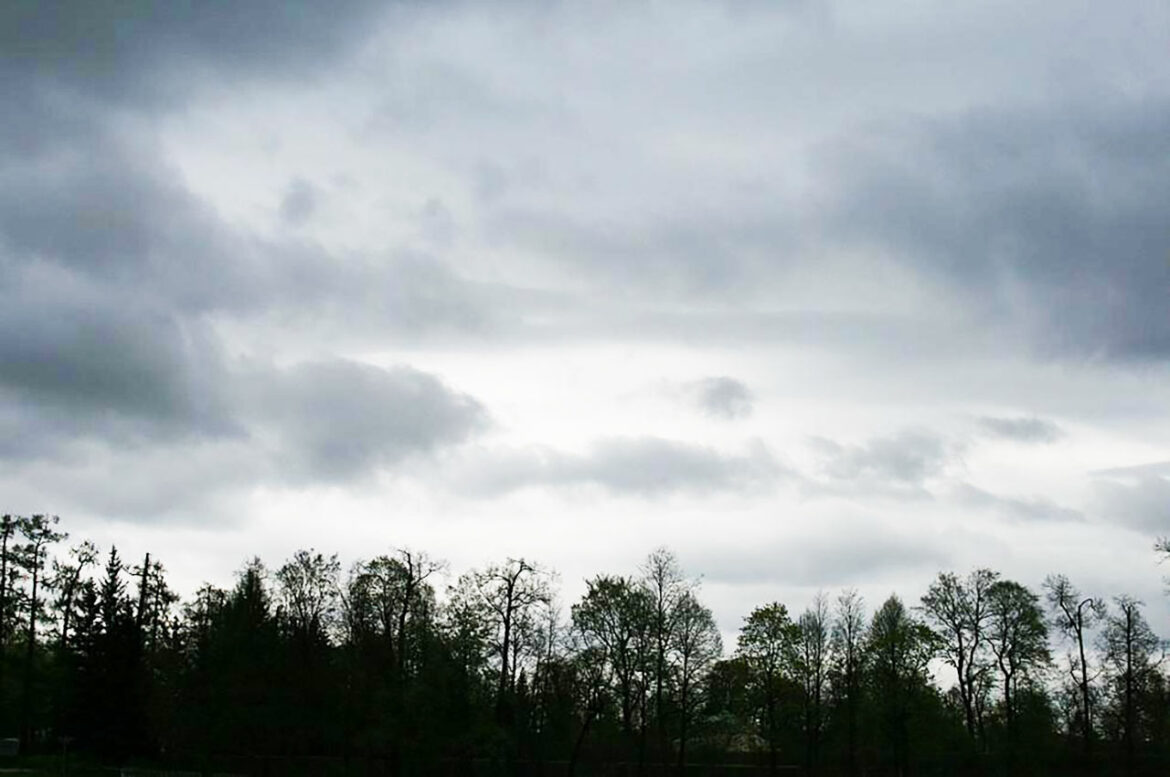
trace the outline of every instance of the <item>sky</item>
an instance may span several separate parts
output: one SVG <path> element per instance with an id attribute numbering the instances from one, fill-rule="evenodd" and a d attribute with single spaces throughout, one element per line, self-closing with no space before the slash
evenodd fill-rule
<path id="1" fill-rule="evenodd" d="M 729 635 L 753 607 L 778 599 L 797 612 L 818 592 L 857 587 L 873 609 L 893 591 L 914 603 L 938 571 L 990 567 L 1037 589 L 1047 573 L 1065 573 L 1088 594 L 1143 598 L 1156 630 L 1170 634 L 1170 603 L 1152 544 L 1170 528 L 1170 6 L 1160 0 L 1089 4 L 1054 0 L 924 2 L 849 0 L 547 2 L 32 2 L 0 3 L 0 493 L 5 513 L 57 513 L 71 536 L 160 559 L 184 594 L 206 580 L 224 586 L 253 554 L 276 566 L 300 547 L 338 553 L 345 564 L 407 545 L 448 561 L 451 574 L 520 555 L 558 570 L 566 611 L 594 573 L 631 574 L 654 547 L 671 547 Z"/>

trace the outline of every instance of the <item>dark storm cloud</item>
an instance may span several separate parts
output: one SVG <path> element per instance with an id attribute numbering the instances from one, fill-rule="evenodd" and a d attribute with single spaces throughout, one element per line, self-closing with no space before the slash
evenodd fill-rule
<path id="1" fill-rule="evenodd" d="M 324 4 L 307 0 L 253 0 L 249 2 L 153 2 L 149 0 L 94 0 L 79 3 L 62 0 L 17 0 L 0 4 L 0 66 L 16 77 L 70 85 L 105 100 L 167 102 L 183 96 L 174 89 L 181 79 L 229 72 L 234 79 L 250 74 L 287 79 L 312 77 L 330 60 L 359 43 L 388 4 L 374 0 L 341 0 Z"/>
<path id="2" fill-rule="evenodd" d="M 1021 498 L 998 495 L 966 483 L 960 483 L 954 490 L 954 497 L 961 506 L 994 511 L 1010 519 L 1018 521 L 1079 522 L 1084 521 L 1084 515 L 1080 511 L 1060 506 L 1049 500 L 1037 497 L 1029 498 Z"/>
<path id="3" fill-rule="evenodd" d="M 224 368 L 217 343 L 198 321 L 185 321 L 152 301 L 96 285 L 49 266 L 35 265 L 22 271 L 0 270 L 0 285 L 8 302 L 0 311 L 0 384 L 7 402 L 22 409 L 14 414 L 37 426 L 44 436 L 107 436 L 113 439 L 233 434 L 239 430 L 223 391 Z"/>
<path id="4" fill-rule="evenodd" d="M 260 248 L 222 223 L 210 208 L 176 182 L 176 175 L 153 157 L 109 136 L 97 120 L 85 140 L 46 150 L 38 156 L 0 156 L 0 243 L 10 256 L 5 273 L 42 263 L 54 264 L 90 282 L 106 284 L 111 296 L 133 289 L 133 296 L 162 302 L 177 309 L 196 310 L 254 303 L 264 268 Z M 289 271 L 295 270 L 297 255 L 286 258 Z"/>
<path id="5" fill-rule="evenodd" d="M 748 491 L 769 485 L 785 473 L 761 444 L 754 444 L 745 455 L 726 454 L 706 446 L 655 437 L 622 438 L 615 437 L 596 441 L 585 454 L 578 454 L 536 448 L 508 453 L 481 451 L 477 461 L 466 462 L 454 478 L 456 487 L 478 494 L 497 494 L 531 486 L 599 486 L 612 493 L 652 498 L 680 492 L 700 495 L 728 491 Z"/>
<path id="6" fill-rule="evenodd" d="M 1064 436 L 1063 430 L 1053 422 L 1035 417 L 980 417 L 977 422 L 981 430 L 987 435 L 1024 443 L 1049 443 L 1054 442 Z"/>
<path id="7" fill-rule="evenodd" d="M 1170 195 L 1170 102 L 1156 99 L 1106 99 L 1090 107 L 1008 112 L 989 109 L 946 120 L 901 122 L 833 145 L 826 171 L 835 199 L 827 211 L 830 232 L 860 250 L 879 250 L 952 287 L 990 321 L 1006 319 L 1039 350 L 1051 354 L 1160 359 L 1170 356 L 1170 317 L 1164 313 L 1170 286 L 1170 222 L 1164 209 Z"/>
<path id="8" fill-rule="evenodd" d="M 44 264 L 61 267 L 66 282 L 91 284 L 93 296 L 124 297 L 170 309 L 178 316 L 217 313 L 253 319 L 274 312 L 282 321 L 343 319 L 349 329 L 423 333 L 430 329 L 471 330 L 487 324 L 489 298 L 508 290 L 467 283 L 436 257 L 400 251 L 384 257 L 334 255 L 312 241 L 291 236 L 262 237 L 223 221 L 209 204 L 187 190 L 177 172 L 161 161 L 149 143 L 116 137 L 104 119 L 93 113 L 77 119 L 87 130 L 25 154 L 11 147 L 0 149 L 0 281 L 12 281 Z M 319 195 L 302 181 L 289 190 L 283 208 L 285 219 L 302 221 L 310 215 Z M 54 115 L 67 110 L 59 105 L 39 104 L 45 124 L 52 127 Z"/>
<path id="9" fill-rule="evenodd" d="M 433 257 L 401 253 L 383 258 L 334 256 L 315 243 L 289 236 L 261 237 L 222 220 L 213 207 L 189 191 L 147 136 L 127 135 L 98 103 L 63 96 L 56 87 L 29 80 L 13 91 L 18 113 L 0 125 L 0 283 L 7 303 L 0 312 L 0 454 L 13 466 L 36 461 L 39 472 L 96 472 L 117 464 L 123 446 L 159 446 L 151 468 L 132 467 L 138 477 L 182 458 L 164 453 L 173 441 L 210 445 L 203 473 L 222 473 L 213 457 L 247 458 L 255 467 L 230 467 L 263 482 L 274 474 L 302 482 L 358 476 L 414 453 L 461 440 L 483 419 L 482 407 L 421 372 L 380 370 L 339 362 L 259 375 L 234 363 L 220 339 L 216 322 L 269 323 L 288 335 L 335 326 L 360 339 L 363 333 L 408 335 L 415 340 L 434 330 L 464 331 L 486 325 L 485 300 L 496 291 L 468 284 Z M 162 477 L 156 470 L 150 484 L 123 482 L 127 508 L 165 503 L 168 482 L 187 493 L 190 478 Z M 303 186 L 290 191 L 283 215 L 294 220 L 307 218 L 315 202 Z M 269 436 L 289 444 L 287 452 L 263 448 Z M 259 413 L 251 397 L 265 393 L 269 415 Z M 233 439 L 244 448 L 217 448 L 212 442 Z M 345 431 L 345 441 L 331 435 L 331 428 Z"/>
<path id="10" fill-rule="evenodd" d="M 335 481 L 352 479 L 398 463 L 410 455 L 432 452 L 438 448 L 462 442 L 487 425 L 488 415 L 478 400 L 453 390 L 433 375 L 407 367 L 384 368 L 339 359 L 298 365 L 286 370 L 262 371 L 247 392 L 250 415 L 258 421 L 260 437 L 272 434 L 277 441 L 274 451 L 278 469 L 291 479 L 301 481 Z"/>

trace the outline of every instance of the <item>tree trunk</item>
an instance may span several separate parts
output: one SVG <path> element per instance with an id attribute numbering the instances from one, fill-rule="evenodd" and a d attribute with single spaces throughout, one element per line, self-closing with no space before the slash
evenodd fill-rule
<path id="1" fill-rule="evenodd" d="M 2 529 L 0 529 L 0 576 L 0 650 L 7 644 L 7 614 L 8 592 L 8 548 L 9 540 L 13 530 L 13 523 L 7 514 L 3 519 Z"/>
<path id="2" fill-rule="evenodd" d="M 503 719 L 506 692 L 508 687 L 509 667 L 508 657 L 511 647 L 510 643 L 511 631 L 511 604 L 509 591 L 509 599 L 505 607 L 505 612 L 503 622 L 503 637 L 501 647 L 501 664 L 500 675 L 497 692 L 497 716 L 502 723 Z"/>
<path id="3" fill-rule="evenodd" d="M 774 777 L 778 771 L 778 765 L 777 761 L 778 751 L 776 739 L 775 700 L 770 690 L 769 693 L 767 711 L 768 738 L 769 750 L 769 776 Z"/>
<path id="4" fill-rule="evenodd" d="M 39 564 L 40 548 L 39 544 L 34 544 L 32 551 L 32 575 L 26 650 L 25 656 L 22 701 L 22 745 L 26 750 L 31 743 L 32 735 L 32 688 L 33 668 L 36 634 L 36 622 L 38 606 Z"/>
<path id="5" fill-rule="evenodd" d="M 10 516 L 5 515 L 0 530 L 0 581 L 0 694 L 4 687 L 4 667 L 6 663 L 8 599 L 8 547 L 14 524 Z"/>
<path id="6" fill-rule="evenodd" d="M 1126 768 L 1127 774 L 1133 774 L 1135 763 L 1135 754 L 1134 727 L 1136 718 L 1133 669 L 1133 617 L 1131 609 L 1125 608 L 1126 626 L 1125 638 L 1126 654 L 1125 679 L 1125 708 L 1124 712 L 1125 720 L 1124 742 L 1126 754 Z"/>
<path id="7" fill-rule="evenodd" d="M 581 727 L 575 740 L 574 744 L 567 767 L 567 777 L 574 777 L 576 765 L 579 761 L 580 753 L 587 735 L 587 733 L 595 713 L 591 703 L 586 711 L 586 714 Z"/>
<path id="8" fill-rule="evenodd" d="M 1080 685 L 1082 700 L 1084 744 L 1084 749 L 1086 760 L 1090 760 L 1092 755 L 1092 740 L 1093 736 L 1090 693 L 1084 644 L 1083 624 L 1081 610 L 1082 602 L 1077 611 L 1076 618 L 1076 632 L 1080 661 L 1081 678 Z"/>

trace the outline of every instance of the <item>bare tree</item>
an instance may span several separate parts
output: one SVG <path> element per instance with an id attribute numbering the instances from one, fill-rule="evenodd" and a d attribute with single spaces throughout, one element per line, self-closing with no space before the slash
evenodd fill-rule
<path id="1" fill-rule="evenodd" d="M 829 610 L 827 597 L 822 593 L 818 593 L 809 607 L 802 613 L 797 622 L 794 673 L 801 684 L 807 768 L 810 773 L 815 773 L 818 767 L 820 739 L 824 723 L 824 699 L 828 669 L 830 638 Z"/>
<path id="2" fill-rule="evenodd" d="M 14 541 L 20 525 L 21 517 L 5 514 L 0 521 L 0 689 L 5 687 L 4 670 L 7 663 L 3 658 L 18 616 L 19 604 L 19 591 L 17 586 L 22 578 L 24 547 Z"/>
<path id="3" fill-rule="evenodd" d="M 53 530 L 59 521 L 58 516 L 38 515 L 18 519 L 18 528 L 26 543 L 23 561 L 30 581 L 29 586 L 24 671 L 22 713 L 23 726 L 22 737 L 26 744 L 31 736 L 31 726 L 32 688 L 37 627 L 41 614 L 40 588 L 45 583 L 43 575 L 46 563 L 48 547 L 52 544 L 67 538 L 68 534 Z"/>
<path id="4" fill-rule="evenodd" d="M 1076 653 L 1069 656 L 1068 669 L 1079 693 L 1082 734 L 1086 759 L 1092 756 L 1093 724 L 1092 689 L 1091 684 L 1096 675 L 1091 676 L 1086 650 L 1087 633 L 1106 615 L 1105 603 L 1099 599 L 1083 596 L 1065 575 L 1048 575 L 1044 584 L 1053 624 L 1064 637 L 1075 644 Z"/>
<path id="5" fill-rule="evenodd" d="M 675 679 L 678 687 L 679 729 L 678 767 L 680 774 L 685 774 L 687 747 L 691 721 L 698 709 L 699 696 L 697 692 L 700 680 L 722 653 L 722 641 L 711 611 L 699 602 L 693 591 L 687 591 L 677 603 L 677 612 L 671 646 L 673 657 Z"/>
<path id="6" fill-rule="evenodd" d="M 14 542 L 21 520 L 20 516 L 5 515 L 0 520 L 0 648 L 6 645 L 10 633 L 10 624 L 15 618 L 14 608 L 15 592 L 15 584 L 20 576 L 22 548 Z"/>
<path id="7" fill-rule="evenodd" d="M 407 549 L 398 549 L 393 556 L 379 556 L 367 562 L 357 562 L 350 573 L 350 579 L 340 597 L 347 632 L 351 641 L 364 633 L 378 634 L 391 656 L 393 667 L 399 678 L 405 677 L 410 669 L 411 637 L 415 620 L 424 618 L 434 593 L 428 581 L 433 575 L 446 569 L 445 563 L 431 559 L 426 553 Z"/>
<path id="8" fill-rule="evenodd" d="M 320 640 L 326 640 L 337 615 L 337 582 L 341 567 L 335 554 L 326 558 L 322 553 L 301 549 L 276 572 L 279 597 L 283 616 L 294 633 L 309 645 Z"/>
<path id="9" fill-rule="evenodd" d="M 498 660 L 497 691 L 496 705 L 498 716 L 503 717 L 506 713 L 508 698 L 514 688 L 516 673 L 514 643 L 524 623 L 537 608 L 550 605 L 552 595 L 553 575 L 541 567 L 526 560 L 509 558 L 502 564 L 493 564 L 482 570 L 474 570 L 461 576 L 453 593 L 455 607 L 476 623 L 491 642 L 491 651 Z"/>
<path id="10" fill-rule="evenodd" d="M 179 598 L 167 585 L 165 577 L 165 568 L 157 559 L 153 560 L 147 552 L 142 565 L 133 567 L 129 572 L 139 580 L 139 595 L 135 618 L 137 626 L 142 630 L 148 651 L 153 651 L 158 643 L 160 629 L 166 626 L 171 609 Z"/>
<path id="11" fill-rule="evenodd" d="M 654 716 L 660 732 L 664 731 L 663 710 L 664 687 L 667 677 L 667 655 L 679 614 L 679 605 L 690 588 L 673 553 L 664 547 L 652 552 L 642 567 L 642 584 L 652 603 L 652 628 L 655 654 L 653 679 L 654 687 Z"/>
<path id="12" fill-rule="evenodd" d="M 98 556 L 97 547 L 91 542 L 87 540 L 70 549 L 71 562 L 61 562 L 55 559 L 53 563 L 55 587 L 59 590 L 59 597 L 56 606 L 61 613 L 61 625 L 59 643 L 63 648 L 67 645 L 77 589 L 86 568 L 96 564 Z"/>
<path id="13" fill-rule="evenodd" d="M 838 596 L 836 612 L 832 628 L 832 663 L 835 680 L 834 684 L 838 699 L 843 699 L 845 705 L 847 762 L 849 773 L 854 774 L 857 770 L 857 736 L 858 714 L 866 624 L 865 620 L 864 601 L 855 589 L 848 589 Z"/>
<path id="14" fill-rule="evenodd" d="M 1158 539 L 1154 546 L 1155 551 L 1163 556 L 1162 561 L 1166 560 L 1170 560 L 1170 536 L 1164 537 Z M 1168 586 L 1170 586 L 1170 576 L 1164 579 L 1166 580 Z M 1166 590 L 1170 593 L 1170 587 Z"/>

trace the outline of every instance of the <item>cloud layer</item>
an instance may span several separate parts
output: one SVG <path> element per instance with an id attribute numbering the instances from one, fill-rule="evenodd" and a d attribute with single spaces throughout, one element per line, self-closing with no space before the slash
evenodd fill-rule
<path id="1" fill-rule="evenodd" d="M 1019 565 L 1088 565 L 1104 541 L 1135 544 L 1162 527 L 1166 472 L 1132 466 L 1170 457 L 1170 318 L 1164 313 L 1170 285 L 1170 74 L 1163 37 L 1170 11 L 1153 0 L 1073 11 L 1055 0 L 948 4 L 834 2 L 521 3 L 259 2 L 243 4 L 9 3 L 0 7 L 0 78 L 8 87 L 0 145 L 0 483 L 21 505 L 78 514 L 94 529 L 124 521 L 232 525 L 263 550 L 295 537 L 302 505 L 324 504 L 350 522 L 347 542 L 386 529 L 456 548 L 497 536 L 514 514 L 552 515 L 522 545 L 611 515 L 626 516 L 617 544 L 684 512 L 692 517 L 679 539 L 695 547 L 737 535 L 800 558 L 780 575 L 763 554 L 713 546 L 707 561 L 734 586 L 765 580 L 796 586 L 847 579 L 846 566 L 913 579 L 978 547 Z M 964 527 L 966 546 L 957 552 L 931 534 L 935 526 Z M 478 520 L 461 535 L 443 528 L 467 511 Z"/>

